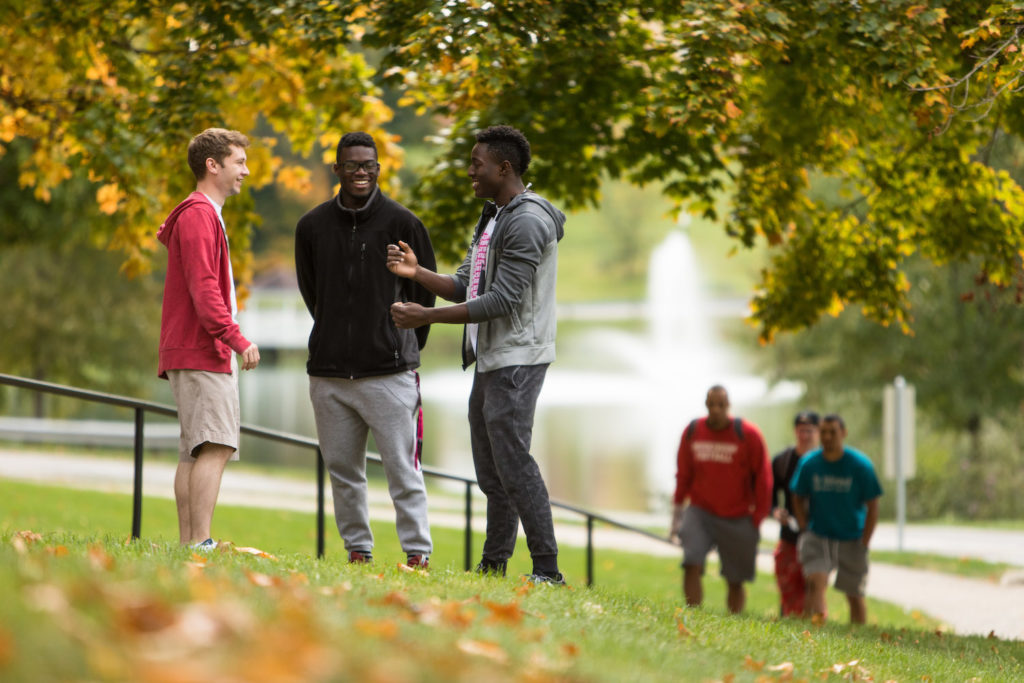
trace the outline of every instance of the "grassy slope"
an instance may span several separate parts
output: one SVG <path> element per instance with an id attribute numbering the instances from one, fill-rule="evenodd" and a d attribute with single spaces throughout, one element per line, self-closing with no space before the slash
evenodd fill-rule
<path id="1" fill-rule="evenodd" d="M 313 521 L 310 515 L 241 508 L 220 508 L 215 523 L 222 536 L 275 553 L 276 560 L 228 551 L 197 559 L 171 542 L 175 521 L 169 501 L 146 500 L 143 542 L 124 544 L 130 507 L 126 497 L 0 482 L 0 594 L 10 597 L 0 601 L 0 677 L 9 680 L 77 679 L 104 680 L 223 680 L 233 674 L 241 680 L 464 680 L 683 680 L 785 678 L 790 666 L 796 679 L 813 679 L 835 667 L 837 679 L 854 671 L 881 679 L 1018 680 L 1024 677 L 1024 644 L 939 634 L 896 612 L 887 625 L 854 629 L 831 623 L 819 628 L 800 621 L 774 619 L 774 589 L 763 575 L 753 586 L 747 616 L 725 616 L 719 580 L 708 580 L 708 606 L 700 610 L 680 610 L 676 562 L 599 550 L 597 587 L 582 588 L 580 552 L 565 552 L 564 565 L 576 587 L 527 590 L 517 579 L 484 579 L 462 573 L 460 533 L 435 529 L 438 550 L 429 576 L 397 569 L 393 531 L 378 526 L 378 563 L 372 568 L 347 566 L 332 532 L 325 560 L 311 558 Z M 17 530 L 49 531 L 36 542 L 19 539 Z M 873 615 L 885 613 L 874 603 Z"/>

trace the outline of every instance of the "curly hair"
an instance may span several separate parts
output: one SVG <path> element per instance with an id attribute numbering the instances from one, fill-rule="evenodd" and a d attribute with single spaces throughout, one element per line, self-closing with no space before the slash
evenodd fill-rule
<path id="1" fill-rule="evenodd" d="M 231 146 L 246 148 L 250 145 L 248 138 L 240 132 L 221 128 L 209 128 L 192 138 L 188 146 L 187 157 L 189 166 L 198 182 L 207 176 L 206 160 L 210 158 L 222 165 L 224 161 L 231 153 Z"/>
<path id="2" fill-rule="evenodd" d="M 373 138 L 370 134 L 360 131 L 346 133 L 343 135 L 338 144 L 336 152 L 336 159 L 340 161 L 342 149 L 348 147 L 360 146 L 372 148 L 377 155 L 377 150 L 375 142 Z"/>
<path id="3" fill-rule="evenodd" d="M 506 125 L 489 126 L 476 134 L 476 141 L 487 145 L 491 154 L 499 163 L 508 160 L 516 174 L 520 176 L 524 175 L 528 169 L 531 158 L 530 144 L 524 134 L 516 128 Z"/>

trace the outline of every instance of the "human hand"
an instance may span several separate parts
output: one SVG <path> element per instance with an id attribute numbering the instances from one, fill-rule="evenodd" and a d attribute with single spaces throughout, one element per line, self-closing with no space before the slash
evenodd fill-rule
<path id="1" fill-rule="evenodd" d="M 414 278 L 416 274 L 418 263 L 418 258 L 406 242 L 399 240 L 397 246 L 393 244 L 387 245 L 387 256 L 386 265 L 390 271 L 399 276 L 410 279 Z"/>
<path id="2" fill-rule="evenodd" d="M 669 532 L 669 541 L 681 545 L 681 533 L 683 520 L 684 510 L 685 509 L 683 505 L 674 505 Z"/>
<path id="3" fill-rule="evenodd" d="M 258 366 L 260 360 L 260 356 L 257 344 L 253 343 L 241 354 L 243 359 L 242 368 L 244 370 L 251 370 Z"/>
<path id="4" fill-rule="evenodd" d="M 426 309 L 422 306 L 418 304 L 410 302 L 396 302 L 392 304 L 390 309 L 393 320 L 396 326 L 401 329 L 410 329 L 419 327 L 428 324 Z"/>

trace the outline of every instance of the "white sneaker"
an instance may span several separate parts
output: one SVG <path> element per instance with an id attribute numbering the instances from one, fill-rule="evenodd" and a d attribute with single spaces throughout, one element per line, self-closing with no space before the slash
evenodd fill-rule
<path id="1" fill-rule="evenodd" d="M 192 549 L 201 552 L 209 552 L 213 550 L 217 547 L 217 542 L 212 539 L 213 538 L 209 538 L 204 541 L 190 545 Z"/>

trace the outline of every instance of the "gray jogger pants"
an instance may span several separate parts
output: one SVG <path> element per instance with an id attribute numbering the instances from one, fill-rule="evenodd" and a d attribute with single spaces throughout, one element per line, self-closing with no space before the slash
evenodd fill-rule
<path id="1" fill-rule="evenodd" d="M 487 526 L 482 558 L 494 562 L 507 561 L 513 552 L 521 519 L 535 570 L 557 572 L 557 547 L 548 492 L 537 463 L 530 453 L 536 403 L 545 378 L 547 364 L 528 366 L 512 366 L 484 373 L 475 373 L 469 404 L 469 419 L 473 457 L 478 482 L 487 499 Z"/>
<path id="2" fill-rule="evenodd" d="M 321 450 L 331 482 L 337 527 L 347 551 L 370 552 L 373 547 L 373 537 L 369 524 L 366 471 L 367 433 L 372 432 L 381 457 L 396 515 L 396 529 L 403 550 L 408 554 L 431 554 L 432 544 L 428 523 L 426 494 L 422 472 L 415 461 L 417 412 L 419 394 L 414 371 L 404 371 L 390 375 L 353 379 L 310 376 L 310 392 Z"/>

